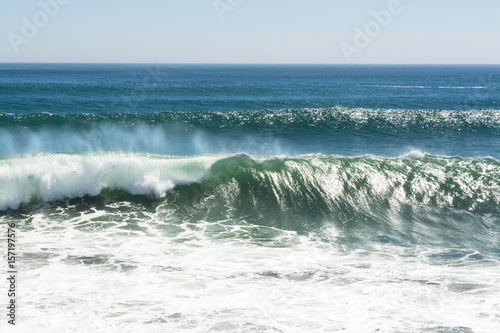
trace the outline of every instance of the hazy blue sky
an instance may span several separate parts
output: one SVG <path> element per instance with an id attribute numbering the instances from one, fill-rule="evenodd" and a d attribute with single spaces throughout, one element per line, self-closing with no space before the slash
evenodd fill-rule
<path id="1" fill-rule="evenodd" d="M 123 62 L 178 63 L 446 63 L 500 63 L 500 0 L 358 0 L 149 0 L 0 0 L 0 62 Z"/>

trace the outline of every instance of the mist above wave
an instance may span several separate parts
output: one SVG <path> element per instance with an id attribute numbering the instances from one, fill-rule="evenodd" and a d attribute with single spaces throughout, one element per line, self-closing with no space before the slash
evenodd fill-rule
<path id="1" fill-rule="evenodd" d="M 396 157 L 414 148 L 437 155 L 488 156 L 500 158 L 500 144 L 496 144 L 500 131 L 500 110 L 478 110 L 466 111 L 324 108 L 320 109 L 309 109 L 220 112 L 165 112 L 150 114 L 99 114 L 53 115 L 45 113 L 33 114 L 0 114 L 0 155 L 24 153 L 55 152 L 96 152 L 100 151 L 141 152 L 178 155 L 247 153 L 253 155 L 294 155 L 312 153 L 352 155 L 372 154 Z"/>

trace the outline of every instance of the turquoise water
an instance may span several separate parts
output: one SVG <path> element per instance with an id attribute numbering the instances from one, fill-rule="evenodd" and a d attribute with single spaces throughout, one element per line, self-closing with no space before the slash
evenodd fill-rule
<path id="1" fill-rule="evenodd" d="M 500 318 L 500 217 L 500 66 L 315 66 L 293 65 L 144 65 L 0 64 L 0 220 L 16 223 L 20 237 L 19 264 L 23 282 L 21 323 L 27 330 L 42 327 L 47 331 L 145 331 L 298 332 L 365 331 L 496 332 Z"/>

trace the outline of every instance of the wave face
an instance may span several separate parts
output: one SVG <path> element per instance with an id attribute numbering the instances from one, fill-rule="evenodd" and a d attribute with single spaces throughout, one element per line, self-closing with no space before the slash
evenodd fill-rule
<path id="1" fill-rule="evenodd" d="M 181 220 L 213 222 L 227 220 L 240 221 L 303 233 L 319 230 L 326 225 L 334 225 L 344 233 L 383 235 L 403 241 L 427 241 L 447 239 L 454 242 L 481 240 L 489 234 L 490 229 L 500 229 L 500 161 L 490 158 L 437 157 L 416 152 L 399 158 L 389 158 L 370 155 L 355 157 L 316 155 L 293 157 L 258 158 L 245 155 L 176 157 L 142 154 L 55 154 L 3 158 L 0 162 L 0 181 L 3 185 L 0 194 L 0 209 L 27 209 L 34 204 L 44 202 L 63 202 L 76 197 L 86 197 L 89 202 L 132 201 L 169 210 Z"/>
<path id="2" fill-rule="evenodd" d="M 416 148 L 436 155 L 491 156 L 500 159 L 500 110 L 480 110 L 458 111 L 342 108 L 336 108 L 219 112 L 165 112 L 150 114 L 127 113 L 81 114 L 51 114 L 47 113 L 21 114 L 0 113 L 0 154 L 52 152 L 92 152 L 98 151 L 143 152 L 167 155 L 188 155 L 225 153 L 230 154 L 243 152 L 254 155 L 294 155 L 312 153 L 352 155 L 372 154 L 396 157 Z"/>

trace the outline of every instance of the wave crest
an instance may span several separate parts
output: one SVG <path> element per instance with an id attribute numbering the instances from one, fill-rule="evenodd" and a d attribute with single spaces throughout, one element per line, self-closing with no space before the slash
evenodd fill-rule
<path id="1" fill-rule="evenodd" d="M 230 201 L 233 206 L 245 210 L 290 212 L 299 214 L 328 215 L 334 212 L 341 213 L 347 210 L 370 212 L 385 207 L 389 210 L 402 205 L 431 205 L 474 211 L 496 211 L 500 203 L 500 163 L 492 158 L 438 157 L 414 151 L 399 158 L 391 158 L 369 155 L 354 157 L 315 155 L 292 157 L 252 157 L 244 154 L 227 156 L 207 155 L 186 157 L 143 154 L 96 153 L 90 154 L 47 154 L 3 157 L 0 161 L 0 181 L 2 188 L 0 195 L 0 209 L 16 208 L 31 201 L 49 201 L 82 196 L 97 196 L 105 189 L 124 191 L 133 195 L 147 195 L 157 198 L 168 197 L 170 193 L 180 193 L 179 186 L 184 185 L 183 192 L 190 197 L 195 189 L 204 196 L 218 197 L 222 201 Z"/>

